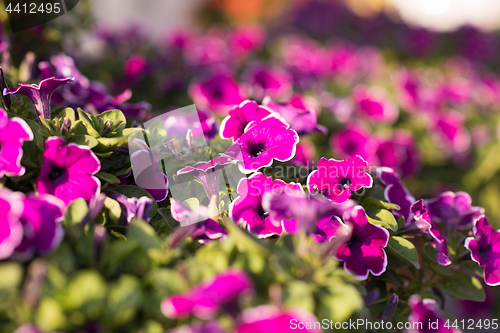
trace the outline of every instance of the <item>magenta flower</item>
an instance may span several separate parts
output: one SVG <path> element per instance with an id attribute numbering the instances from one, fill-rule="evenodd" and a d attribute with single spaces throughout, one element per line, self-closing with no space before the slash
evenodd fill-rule
<path id="1" fill-rule="evenodd" d="M 445 327 L 447 320 L 439 311 L 439 307 L 436 301 L 432 299 L 422 299 L 420 295 L 416 294 L 410 297 L 408 303 L 411 313 L 407 320 L 412 323 L 411 328 L 407 330 L 407 333 L 420 333 L 435 332 L 442 333 L 447 332 L 456 333 L 460 333 L 461 331 L 450 326 L 449 328 Z M 431 323 L 435 323 L 437 320 L 438 324 L 437 329 L 430 328 Z"/>
<path id="2" fill-rule="evenodd" d="M 25 95 L 30 98 L 34 105 L 36 110 L 39 117 L 43 119 L 50 119 L 50 99 L 54 91 L 59 87 L 70 82 L 74 81 L 74 78 L 72 77 L 61 79 L 56 79 L 55 77 L 51 77 L 41 81 L 39 85 L 29 84 L 21 84 L 16 88 L 7 88 L 3 91 L 3 95 L 8 95 L 6 94 L 14 95 L 18 93 Z"/>
<path id="3" fill-rule="evenodd" d="M 415 111 L 421 107 L 422 101 L 422 90 L 420 78 L 414 73 L 407 70 L 401 70 L 396 76 L 396 81 L 397 93 L 398 101 L 401 105 L 406 111 L 411 112 Z"/>
<path id="4" fill-rule="evenodd" d="M 166 317 L 173 318 L 180 318 L 188 316 L 192 314 L 200 318 L 207 319 L 213 318 L 216 314 L 219 308 L 228 305 L 237 300 L 239 296 L 253 291 L 253 284 L 250 278 L 244 272 L 234 269 L 230 269 L 222 273 L 218 274 L 211 279 L 196 286 L 188 292 L 181 294 L 173 295 L 164 299 L 161 305 L 161 311 Z"/>
<path id="5" fill-rule="evenodd" d="M 234 29 L 231 33 L 228 44 L 230 52 L 230 54 L 234 54 L 239 57 L 245 56 L 252 51 L 257 49 L 261 47 L 265 40 L 266 35 L 266 31 L 264 27 L 258 24 L 248 24 L 250 25 L 241 26 Z"/>
<path id="6" fill-rule="evenodd" d="M 329 239 L 334 235 L 326 231 L 330 225 L 329 221 L 334 215 L 341 216 L 345 210 L 352 206 L 350 201 L 343 204 L 335 204 L 321 196 L 305 194 L 301 187 L 288 188 L 284 191 L 277 192 L 271 191 L 264 194 L 262 202 L 262 206 L 265 211 L 269 212 L 269 217 L 273 225 L 281 224 L 287 233 L 298 233 L 300 229 L 319 236 L 323 235 Z"/>
<path id="7" fill-rule="evenodd" d="M 39 194 L 51 194 L 60 199 L 67 205 L 76 199 L 83 198 L 88 202 L 99 193 L 100 187 L 100 181 L 94 176 L 100 169 L 101 165 L 100 161 L 90 149 L 88 146 L 78 145 L 71 143 L 67 146 L 61 137 L 49 137 L 45 143 L 44 159 L 41 171 L 36 180 L 36 186 Z"/>
<path id="8" fill-rule="evenodd" d="M 251 123 L 247 130 L 223 155 L 242 161 L 239 167 L 240 171 L 244 173 L 251 173 L 256 171 L 263 167 L 271 166 L 274 159 L 283 162 L 291 160 L 295 154 L 296 146 L 299 140 L 298 134 L 293 130 L 289 129 L 289 125 L 285 123 L 280 119 L 271 115 L 261 121 Z"/>
<path id="9" fill-rule="evenodd" d="M 366 88 L 362 86 L 357 86 L 354 90 L 352 95 L 355 108 L 359 115 L 371 121 L 379 123 L 393 123 L 398 117 L 399 112 L 397 108 L 388 98 L 386 92 L 382 88 L 376 87 Z"/>
<path id="10" fill-rule="evenodd" d="M 396 130 L 391 137 L 386 139 L 380 138 L 376 150 L 376 155 L 379 161 L 380 166 L 388 167 L 394 169 L 404 176 L 413 175 L 420 169 L 420 158 L 418 149 L 411 132 L 403 130 Z"/>
<path id="11" fill-rule="evenodd" d="M 0 108 L 0 179 L 5 175 L 10 176 L 21 176 L 25 173 L 25 169 L 21 164 L 21 160 L 23 153 L 22 146 L 24 141 L 31 141 L 34 137 L 31 129 L 24 120 L 16 117 L 9 119 L 6 112 Z"/>
<path id="12" fill-rule="evenodd" d="M 486 283 L 491 286 L 496 286 L 500 285 L 500 231 L 494 230 L 492 226 L 488 223 L 488 219 L 482 214 L 475 222 L 473 228 L 473 237 L 468 237 L 465 241 L 465 247 L 470 251 L 472 259 L 479 264 L 480 267 L 484 267 L 484 279 Z"/>
<path id="13" fill-rule="evenodd" d="M 28 259 L 36 252 L 43 255 L 51 253 L 57 249 L 62 240 L 64 233 L 62 224 L 65 208 L 64 202 L 51 195 L 43 194 L 38 197 L 33 195 L 29 196 L 24 199 L 24 209 L 20 220 L 24 229 L 24 237 L 20 245 L 16 249 L 14 253 L 24 259 Z"/>
<path id="14" fill-rule="evenodd" d="M 192 325 L 183 325 L 174 329 L 168 331 L 168 333 L 227 333 L 227 331 L 222 328 L 217 322 L 213 321 L 211 322 L 204 322 Z"/>
<path id="15" fill-rule="evenodd" d="M 23 227 L 20 221 L 20 218 L 22 214 L 24 205 L 23 201 L 24 195 L 19 192 L 12 192 L 6 188 L 0 188 L 0 260 L 2 260 L 10 257 L 21 242 L 23 238 Z"/>
<path id="16" fill-rule="evenodd" d="M 242 136 L 250 122 L 254 121 L 258 122 L 270 115 L 273 112 L 265 106 L 259 106 L 257 102 L 248 100 L 247 100 L 229 110 L 229 114 L 222 122 L 220 128 L 220 138 L 227 139 L 233 138 L 233 141 L 236 141 Z"/>
<path id="17" fill-rule="evenodd" d="M 289 124 L 291 129 L 295 130 L 300 135 L 304 135 L 316 132 L 326 134 L 327 131 L 325 127 L 317 124 L 317 115 L 315 111 L 305 109 L 304 105 L 301 105 L 297 103 L 278 103 L 273 101 L 269 98 L 265 98 L 263 101 L 263 105 L 276 112 Z"/>
<path id="18" fill-rule="evenodd" d="M 218 222 L 213 219 L 218 216 L 210 216 L 212 215 L 216 215 L 216 211 L 211 213 L 209 208 L 200 205 L 195 211 L 174 198 L 170 198 L 171 208 L 171 214 L 173 218 L 181 223 L 181 227 L 191 227 L 190 234 L 192 238 L 200 243 L 204 244 L 216 239 L 222 240 L 226 238 L 227 232 Z"/>
<path id="19" fill-rule="evenodd" d="M 134 78 L 143 73 L 146 67 L 146 59 L 140 54 L 134 54 L 125 62 L 124 67 L 124 71 L 126 76 L 132 78 Z"/>
<path id="20" fill-rule="evenodd" d="M 214 112 L 221 115 L 226 115 L 228 110 L 232 107 L 241 103 L 244 99 L 241 93 L 240 88 L 235 80 L 228 75 L 220 73 L 200 82 L 197 82 L 191 85 L 189 92 L 198 107 L 202 109 L 209 109 Z"/>
<path id="21" fill-rule="evenodd" d="M 246 228 L 260 238 L 265 238 L 274 235 L 280 235 L 282 232 L 282 220 L 278 217 L 270 216 L 270 212 L 265 210 L 263 206 L 263 198 L 266 193 L 278 194 L 283 192 L 288 193 L 295 193 L 302 190 L 300 184 L 292 183 L 288 184 L 281 180 L 274 180 L 270 177 L 266 177 L 261 173 L 256 173 L 247 178 L 242 178 L 239 183 L 237 189 L 237 193 L 241 195 L 235 199 L 229 206 L 229 215 L 234 222 Z"/>
<path id="22" fill-rule="evenodd" d="M 332 159 L 327 160 L 323 156 L 318 162 L 318 169 L 309 174 L 307 181 L 307 185 L 311 193 L 321 193 L 327 198 L 336 203 L 345 203 L 350 197 L 352 191 L 356 191 L 364 187 L 368 188 L 372 187 L 373 181 L 372 177 L 367 173 L 368 165 L 364 159 L 357 155 L 347 160 L 339 161 Z"/>
<path id="23" fill-rule="evenodd" d="M 152 199 L 146 196 L 143 196 L 139 198 L 133 197 L 129 198 L 116 192 L 108 192 L 107 195 L 111 198 L 116 200 L 120 205 L 122 212 L 122 214 L 125 218 L 126 224 L 130 224 L 134 218 L 143 220 L 149 222 L 150 219 L 147 215 L 152 205 L 153 201 Z"/>
<path id="24" fill-rule="evenodd" d="M 402 182 L 398 174 L 392 169 L 385 167 L 381 167 L 377 169 L 378 177 L 381 181 L 386 187 L 384 191 L 384 196 L 387 201 L 397 205 L 401 208 L 398 210 L 391 210 L 391 211 L 397 219 L 402 216 L 405 220 L 405 224 L 408 225 L 411 221 L 411 212 L 410 208 L 415 201 L 415 199 Z"/>
<path id="25" fill-rule="evenodd" d="M 279 68 L 268 68 L 264 66 L 258 65 L 249 69 L 245 74 L 246 81 L 250 84 L 252 91 L 252 95 L 254 99 L 261 100 L 266 96 L 273 98 L 277 98 L 284 97 L 290 94 L 292 90 L 292 79 L 287 72 Z"/>
<path id="26" fill-rule="evenodd" d="M 220 156 L 207 162 L 198 162 L 191 166 L 187 166 L 181 169 L 176 173 L 179 175 L 183 175 L 187 174 L 196 177 L 202 184 L 206 192 L 209 199 L 210 199 L 214 196 L 219 197 L 219 175 L 221 170 L 225 167 L 229 165 L 234 164 L 239 161 L 225 156 Z"/>
<path id="27" fill-rule="evenodd" d="M 337 260 L 346 262 L 344 264 L 345 270 L 359 280 L 366 280 L 370 272 L 374 275 L 378 276 L 385 272 L 387 265 L 387 256 L 384 250 L 388 243 L 389 237 L 389 232 L 382 227 L 368 223 L 368 218 L 362 206 L 356 206 L 350 211 L 344 212 L 343 218 L 345 222 L 342 226 L 351 228 L 351 235 L 350 239 L 346 244 L 342 244 L 336 251 L 334 255 Z M 331 220 L 331 222 L 337 223 L 341 223 L 340 220 Z M 337 232 L 341 229 L 337 227 Z"/>
<path id="28" fill-rule="evenodd" d="M 296 152 L 295 156 L 289 163 L 293 165 L 310 167 L 315 163 L 316 150 L 315 146 L 312 142 L 308 141 L 300 140 L 296 147 Z"/>
<path id="29" fill-rule="evenodd" d="M 480 207 L 472 206 L 472 200 L 469 194 L 461 191 L 455 193 L 448 191 L 441 194 L 435 198 L 426 200 L 425 204 L 428 208 L 429 213 L 433 221 L 444 223 L 462 229 L 468 229 L 478 217 L 484 213 L 484 208 Z"/>
<path id="30" fill-rule="evenodd" d="M 356 46 L 348 43 L 343 42 L 334 46 L 329 50 L 330 56 L 330 69 L 333 74 L 337 74 L 346 76 L 350 78 L 356 73 L 357 67 Z"/>
<path id="31" fill-rule="evenodd" d="M 432 220 L 430 216 L 427 208 L 424 204 L 423 199 L 420 199 L 411 206 L 410 210 L 414 217 L 414 225 L 424 234 L 431 237 L 430 244 L 436 249 L 437 253 L 437 262 L 441 265 L 445 266 L 451 264 L 451 261 L 448 256 L 447 242 L 445 237 L 441 233 Z"/>
<path id="32" fill-rule="evenodd" d="M 282 310 L 270 305 L 262 305 L 257 307 L 244 310 L 240 318 L 240 323 L 235 332 L 236 333 L 279 333 L 299 331 L 313 333 L 321 333 L 322 330 L 316 326 L 314 328 L 314 323 L 318 321 L 314 315 L 300 308 L 295 308 Z"/>
<path id="33" fill-rule="evenodd" d="M 470 135 L 464 127 L 464 120 L 461 114 L 455 113 L 450 113 L 448 114 L 437 114 L 435 117 L 432 129 L 438 141 L 444 148 L 452 153 L 462 153 L 467 151 L 470 146 Z"/>
<path id="34" fill-rule="evenodd" d="M 339 158 L 351 158 L 358 155 L 364 159 L 368 159 L 373 153 L 375 146 L 373 140 L 370 140 L 370 134 L 366 128 L 356 124 L 351 124 L 342 130 L 333 134 L 330 141 L 330 146 Z"/>

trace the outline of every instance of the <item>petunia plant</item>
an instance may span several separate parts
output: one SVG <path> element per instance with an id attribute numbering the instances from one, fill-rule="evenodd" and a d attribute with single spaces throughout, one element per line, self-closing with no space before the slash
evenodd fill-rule
<path id="1" fill-rule="evenodd" d="M 46 38 L 70 37 L 65 30 L 50 30 L 50 25 L 40 27 L 38 46 L 21 36 L 12 39 L 12 46 L 0 27 L 0 86 L 2 94 L 0 113 L 0 333 L 46 332 L 242 333 L 321 332 L 463 332 L 474 314 L 474 329 L 490 328 L 498 330 L 496 302 L 500 283 L 499 183 L 500 179 L 500 80 L 491 61 L 479 64 L 495 35 L 466 30 L 445 36 L 385 21 L 383 14 L 365 22 L 338 5 L 323 1 L 298 1 L 283 17 L 267 27 L 259 24 L 224 26 L 217 24 L 200 32 L 183 29 L 166 36 L 161 47 L 148 41 L 135 26 L 116 33 L 97 25 L 94 32 L 105 52 L 89 60 L 74 49 Z M 442 45 L 440 53 L 432 54 L 433 44 L 447 38 L 455 42 Z"/>

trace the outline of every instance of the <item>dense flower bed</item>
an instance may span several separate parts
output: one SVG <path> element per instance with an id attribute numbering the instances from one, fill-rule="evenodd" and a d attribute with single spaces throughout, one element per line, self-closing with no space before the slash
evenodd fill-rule
<path id="1" fill-rule="evenodd" d="M 500 284 L 500 233 L 490 223 L 499 217 L 498 109 L 500 105 L 500 78 L 468 56 L 431 57 L 416 63 L 396 61 L 385 49 L 334 39 L 322 42 L 299 33 L 253 25 L 233 27 L 215 25 L 202 34 L 185 30 L 170 34 L 160 49 L 130 32 L 115 34 L 102 30 L 97 33 L 122 66 L 108 85 L 92 79 L 117 69 L 103 56 L 97 60 L 77 59 L 57 52 L 11 60 L 7 35 L 0 40 L 2 56 L 0 130 L 0 332 L 292 332 L 302 326 L 307 332 L 334 331 L 336 323 L 360 319 L 373 323 L 421 323 L 425 326 L 407 332 L 423 332 L 428 323 L 438 321 L 438 332 L 459 332 L 463 327 L 443 310 L 445 297 L 484 302 L 489 288 Z M 146 101 L 132 101 L 132 91 Z M 196 108 L 173 110 L 194 103 Z M 80 73 L 79 61 L 90 77 Z"/>

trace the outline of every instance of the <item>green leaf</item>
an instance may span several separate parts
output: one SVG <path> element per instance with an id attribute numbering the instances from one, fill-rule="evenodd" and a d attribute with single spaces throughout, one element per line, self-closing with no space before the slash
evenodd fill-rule
<path id="1" fill-rule="evenodd" d="M 99 143 L 95 137 L 88 135 L 73 135 L 68 141 L 68 143 L 76 143 L 76 144 L 89 146 L 91 149 L 97 146 Z"/>
<path id="2" fill-rule="evenodd" d="M 435 273 L 442 276 L 453 276 L 454 272 L 441 265 L 437 263 L 436 258 L 437 253 L 434 247 L 429 244 L 428 244 L 423 248 L 422 252 L 421 250 L 423 260 L 426 261 L 430 269 Z"/>
<path id="3" fill-rule="evenodd" d="M 97 177 L 101 180 L 113 185 L 116 185 L 120 183 L 120 181 L 118 178 L 111 174 L 103 172 L 100 172 L 95 175 Z"/>
<path id="4" fill-rule="evenodd" d="M 418 269 L 420 269 L 419 258 L 418 253 L 415 247 L 411 242 L 404 238 L 396 236 L 392 236 L 389 240 L 387 248 L 390 251 L 397 257 L 407 261 L 414 265 Z"/>
<path id="5" fill-rule="evenodd" d="M 76 121 L 74 109 L 70 108 L 71 107 L 67 107 L 65 108 L 61 108 L 63 109 L 59 112 L 56 111 L 52 113 L 52 117 L 54 118 L 56 117 L 60 118 L 64 118 L 66 117 L 70 119 L 73 127 L 74 122 Z"/>
<path id="6" fill-rule="evenodd" d="M 391 229 L 393 231 L 397 231 L 398 225 L 393 214 L 387 210 L 385 209 L 368 209 L 367 212 L 368 218 L 368 222 L 372 224 L 379 225 L 387 229 Z"/>
<path id="7" fill-rule="evenodd" d="M 298 280 L 294 280 L 287 283 L 285 290 L 284 297 L 284 305 L 287 307 L 299 307 L 303 308 L 307 311 L 314 312 L 315 302 L 313 295 L 313 290 L 311 285 L 303 281 Z"/>
<path id="8" fill-rule="evenodd" d="M 399 210 L 400 208 L 398 205 L 382 201 L 379 200 L 371 197 L 370 197 L 363 199 L 363 204 L 362 204 L 365 209 L 365 210 L 378 208 L 379 209 L 392 209 Z"/>
<path id="9" fill-rule="evenodd" d="M 115 200 L 107 196 L 104 202 L 104 205 L 107 209 L 108 216 L 113 223 L 118 223 L 122 213 L 120 204 Z"/>
<path id="10" fill-rule="evenodd" d="M 146 250 L 153 248 L 161 248 L 161 242 L 154 229 L 150 225 L 145 222 L 141 220 L 134 219 L 129 226 L 128 235 L 128 239 L 137 241 L 140 247 Z"/>
<path id="11" fill-rule="evenodd" d="M 80 119 L 87 130 L 88 134 L 95 137 L 95 138 L 99 138 L 101 136 L 100 135 L 95 128 L 95 124 L 92 118 L 94 118 L 92 116 L 80 108 L 78 108 L 79 121 Z"/>
<path id="12" fill-rule="evenodd" d="M 83 198 L 79 198 L 72 202 L 68 208 L 66 213 L 65 222 L 68 225 L 72 225 L 80 223 L 85 217 L 88 214 L 89 210 L 86 202 Z"/>
<path id="13" fill-rule="evenodd" d="M 436 285 L 438 288 L 450 296 L 457 299 L 471 300 L 479 302 L 485 301 L 486 297 L 485 293 L 481 284 L 479 280 L 474 277 L 468 275 L 463 273 L 455 273 L 454 276 L 447 277 L 437 282 Z"/>
<path id="14" fill-rule="evenodd" d="M 122 112 L 122 111 L 116 109 L 110 110 L 109 110 L 102 113 L 94 117 L 97 119 L 102 119 L 105 124 L 108 121 L 112 122 L 111 123 L 115 122 L 119 122 L 126 123 L 126 118 Z"/>
<path id="15" fill-rule="evenodd" d="M 262 256 L 267 257 L 271 254 L 270 248 L 266 247 L 264 242 L 260 241 L 254 236 L 248 232 L 242 229 L 230 220 L 231 219 L 225 218 L 224 222 L 229 234 L 236 239 L 236 243 L 241 252 L 253 251 Z"/>
<path id="16" fill-rule="evenodd" d="M 0 276 L 2 277 L 0 280 L 0 290 L 14 289 L 18 288 L 21 284 L 23 277 L 23 266 L 15 262 L 6 262 L 0 264 Z"/>
<path id="17" fill-rule="evenodd" d="M 113 284 L 109 292 L 107 306 L 107 308 L 109 315 L 112 319 L 113 324 L 117 326 L 126 324 L 128 322 L 134 317 L 142 301 L 142 296 L 140 282 L 137 277 L 128 274 L 124 274 Z"/>
<path id="18" fill-rule="evenodd" d="M 99 144 L 95 149 L 96 152 L 100 152 L 102 153 L 107 152 L 111 150 L 113 150 L 118 147 L 126 145 L 128 142 L 128 137 L 126 136 L 123 136 L 119 137 L 106 138 L 100 137 L 96 139 L 99 143 Z"/>
<path id="19" fill-rule="evenodd" d="M 90 269 L 79 271 L 77 275 L 72 278 L 67 290 L 67 293 L 63 303 L 66 309 L 85 309 L 91 312 L 99 311 L 104 306 L 103 301 L 106 296 L 107 287 L 104 278 L 96 271 Z"/>

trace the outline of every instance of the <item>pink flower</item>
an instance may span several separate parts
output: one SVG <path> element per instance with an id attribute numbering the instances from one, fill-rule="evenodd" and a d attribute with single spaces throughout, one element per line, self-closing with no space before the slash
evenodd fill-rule
<path id="1" fill-rule="evenodd" d="M 127 77 L 135 77 L 140 74 L 145 70 L 146 66 L 146 59 L 140 54 L 134 54 L 128 59 L 124 65 L 124 71 Z"/>
<path id="2" fill-rule="evenodd" d="M 442 147 L 451 153 L 462 153 L 467 151 L 470 146 L 470 135 L 464 127 L 464 120 L 461 114 L 451 112 L 447 114 L 436 114 L 434 117 L 434 121 L 432 129 Z"/>
<path id="3" fill-rule="evenodd" d="M 17 192 L 13 192 L 6 188 L 0 188 L 0 260 L 2 260 L 10 257 L 21 242 L 23 238 L 23 227 L 20 221 L 24 206 L 24 194 Z"/>
<path id="4" fill-rule="evenodd" d="M 376 149 L 376 154 L 380 166 L 388 167 L 394 169 L 403 176 L 407 176 L 416 174 L 420 167 L 420 156 L 417 145 L 415 143 L 412 133 L 404 130 L 395 130 L 390 138 L 379 137 L 378 142 L 378 146 Z"/>
<path id="5" fill-rule="evenodd" d="M 244 99 L 241 93 L 240 88 L 237 83 L 233 78 L 226 74 L 221 73 L 212 76 L 207 79 L 193 83 L 190 87 L 189 92 L 196 104 L 198 108 L 205 109 L 209 109 L 214 112 L 221 115 L 225 115 L 230 108 L 241 103 Z"/>
<path id="6" fill-rule="evenodd" d="M 318 169 L 312 172 L 307 179 L 307 185 L 311 193 L 321 193 L 327 198 L 336 203 L 345 203 L 350 197 L 352 191 L 356 191 L 364 187 L 368 188 L 372 187 L 373 181 L 372 177 L 367 173 L 368 165 L 364 159 L 357 155 L 349 159 L 341 161 L 332 159 L 328 160 L 323 157 L 318 161 Z"/>
<path id="7" fill-rule="evenodd" d="M 237 299 L 241 295 L 253 291 L 253 284 L 250 278 L 244 272 L 234 269 L 230 269 L 225 272 L 214 276 L 213 278 L 198 285 L 186 293 L 174 295 L 166 298 L 162 301 L 161 308 L 162 313 L 167 317 L 172 318 L 181 318 L 193 314 L 198 317 L 205 319 L 214 317 L 220 307 L 227 305 Z"/>
<path id="8" fill-rule="evenodd" d="M 345 262 L 344 266 L 345 270 L 359 280 L 363 280 L 367 279 L 370 272 L 374 275 L 378 276 L 385 272 L 387 265 L 387 256 L 384 250 L 388 243 L 389 237 L 389 233 L 385 228 L 368 223 L 368 218 L 362 206 L 355 206 L 352 210 L 344 212 L 343 218 L 347 226 L 352 229 L 350 238 L 346 244 L 342 244 L 335 252 L 335 259 Z M 336 223 L 341 223 L 339 218 Z"/>
<path id="9" fill-rule="evenodd" d="M 32 141 L 34 137 L 31 129 L 25 121 L 17 117 L 9 119 L 6 112 L 0 108 L 0 179 L 5 175 L 10 176 L 22 176 L 25 172 L 25 168 L 20 164 L 23 154 L 22 146 L 24 141 Z"/>
<path id="10" fill-rule="evenodd" d="M 282 232 L 282 219 L 270 217 L 270 212 L 265 210 L 263 206 L 263 198 L 266 193 L 278 194 L 284 192 L 289 193 L 293 193 L 302 191 L 300 184 L 292 183 L 288 184 L 281 180 L 274 180 L 270 177 L 266 177 L 261 173 L 256 173 L 247 178 L 242 178 L 239 183 L 237 189 L 237 193 L 241 195 L 235 199 L 229 206 L 229 215 L 233 221 L 245 227 L 260 238 L 265 238 L 274 235 L 280 235 Z"/>
<path id="11" fill-rule="evenodd" d="M 259 48 L 263 45 L 266 35 L 266 31 L 264 27 L 260 25 L 256 24 L 241 26 L 234 29 L 230 35 L 228 44 L 230 50 L 230 54 L 234 54 L 239 57 L 242 57 L 246 55 L 250 52 Z"/>
<path id="12" fill-rule="evenodd" d="M 250 122 L 255 121 L 260 121 L 270 115 L 273 111 L 264 106 L 259 106 L 257 102 L 248 100 L 247 100 L 236 106 L 235 106 L 229 111 L 229 115 L 222 121 L 220 128 L 220 136 L 224 139 L 233 139 L 233 141 L 237 141 L 242 136 Z"/>
<path id="13" fill-rule="evenodd" d="M 465 241 L 465 247 L 470 251 L 472 259 L 479 264 L 480 267 L 484 267 L 484 279 L 486 283 L 491 286 L 496 286 L 500 285 L 500 231 L 496 230 L 488 223 L 488 219 L 483 215 L 474 222 L 473 233 L 474 237 L 468 237 Z"/>
<path id="14" fill-rule="evenodd" d="M 246 81 L 250 84 L 252 91 L 252 95 L 254 99 L 262 100 L 266 96 L 273 98 L 287 97 L 292 91 L 292 79 L 287 72 L 279 68 L 268 68 L 262 65 L 258 65 L 251 68 L 245 73 Z"/>
<path id="15" fill-rule="evenodd" d="M 368 159 L 373 153 L 375 146 L 373 140 L 370 140 L 370 132 L 362 126 L 355 124 L 350 124 L 343 130 L 333 133 L 330 140 L 330 145 L 337 156 L 344 159 L 353 157 L 358 155 L 364 159 Z"/>
<path id="16" fill-rule="evenodd" d="M 259 122 L 252 122 L 248 127 L 246 131 L 223 155 L 242 161 L 239 167 L 240 171 L 244 173 L 251 173 L 256 171 L 263 167 L 271 166 L 274 159 L 283 162 L 289 161 L 294 157 L 297 144 L 299 140 L 298 134 L 294 130 L 289 129 L 289 125 L 285 123 L 271 114 L 271 115 Z"/>
<path id="17" fill-rule="evenodd" d="M 24 259 L 29 259 L 34 252 L 45 255 L 50 253 L 56 250 L 62 240 L 64 233 L 62 224 L 65 208 L 64 202 L 51 195 L 45 194 L 38 196 L 30 195 L 24 199 L 24 209 L 20 219 L 24 229 L 24 236 L 22 241 L 15 251 L 17 255 Z"/>
<path id="18" fill-rule="evenodd" d="M 439 311 L 439 307 L 436 301 L 432 299 L 422 299 L 420 295 L 416 294 L 410 297 L 408 303 L 411 313 L 408 318 L 408 322 L 412 323 L 411 327 L 406 333 L 424 333 L 432 331 L 439 333 L 451 332 L 452 333 L 460 333 L 461 331 L 450 326 L 449 328 L 445 327 L 447 320 Z M 435 322 L 439 323 L 437 329 L 429 329 L 430 325 Z"/>
<path id="19" fill-rule="evenodd" d="M 295 156 L 289 163 L 293 165 L 310 167 L 315 163 L 316 150 L 315 146 L 312 142 L 308 141 L 300 140 L 296 147 L 296 152 Z"/>
<path id="20" fill-rule="evenodd" d="M 360 116 L 376 123 L 392 123 L 397 120 L 399 113 L 397 108 L 392 101 L 390 101 L 385 90 L 378 87 L 373 87 L 367 88 L 363 86 L 357 86 L 354 90 L 352 95 L 355 109 Z"/>
<path id="21" fill-rule="evenodd" d="M 240 323 L 235 332 L 236 333 L 290 333 L 298 331 L 313 333 L 319 333 L 323 331 L 319 328 L 317 324 L 314 328 L 314 323 L 318 321 L 314 315 L 300 308 L 282 310 L 270 305 L 262 305 L 257 307 L 244 310 L 239 321 Z"/>
<path id="22" fill-rule="evenodd" d="M 451 261 L 448 256 L 447 241 L 445 237 L 441 233 L 435 224 L 434 224 L 422 199 L 420 199 L 412 205 L 410 210 L 413 215 L 414 219 L 414 225 L 424 234 L 431 237 L 430 244 L 436 249 L 437 253 L 437 262 L 441 265 L 446 266 L 451 264 Z"/>
<path id="23" fill-rule="evenodd" d="M 78 145 L 71 143 L 67 146 L 61 137 L 49 137 L 45 143 L 44 159 L 41 171 L 36 180 L 36 186 L 39 194 L 51 194 L 62 200 L 68 206 L 74 199 L 83 198 L 88 202 L 97 195 L 100 189 L 100 181 L 94 176 L 100 169 L 101 165 L 100 161 L 90 149 L 88 146 Z"/>
<path id="24" fill-rule="evenodd" d="M 450 226 L 454 226 L 460 229 L 468 229 L 480 215 L 484 214 L 484 208 L 480 207 L 472 206 L 472 200 L 469 194 L 461 191 L 454 193 L 450 191 L 447 191 L 442 193 L 435 198 L 426 200 L 425 203 L 428 208 L 429 213 L 434 221 L 444 223 Z"/>

